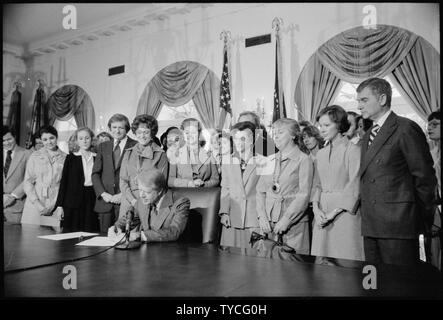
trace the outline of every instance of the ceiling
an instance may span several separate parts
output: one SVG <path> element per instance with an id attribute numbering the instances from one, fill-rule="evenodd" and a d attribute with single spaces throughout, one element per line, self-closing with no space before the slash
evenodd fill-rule
<path id="1" fill-rule="evenodd" d="M 47 4 L 33 4 L 8 4 L 3 7 L 3 41 L 9 44 L 21 46 L 59 36 L 67 36 L 74 30 L 64 30 L 62 24 L 63 18 L 68 15 L 63 13 L 63 7 L 68 4 L 45 3 Z M 132 4 L 114 3 L 108 4 L 74 3 L 77 13 L 77 27 L 79 30 L 93 27 L 103 22 L 129 14 L 133 13 L 144 14 L 148 15 L 153 12 L 161 12 L 165 10 L 171 10 L 171 3 L 138 3 Z M 180 4 L 177 6 L 182 6 L 185 4 Z"/>

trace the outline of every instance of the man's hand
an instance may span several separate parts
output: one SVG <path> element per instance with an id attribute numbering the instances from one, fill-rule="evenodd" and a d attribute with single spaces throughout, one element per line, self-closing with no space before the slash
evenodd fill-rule
<path id="1" fill-rule="evenodd" d="M 274 233 L 279 234 L 285 233 L 284 232 L 288 229 L 291 222 L 286 216 L 284 216 L 275 224 L 274 229 Z"/>
<path id="2" fill-rule="evenodd" d="M 120 204 L 121 202 L 121 193 L 117 194 L 116 194 L 112 196 L 112 198 L 111 202 L 115 204 Z"/>
<path id="3" fill-rule="evenodd" d="M 12 203 L 13 205 L 16 199 L 11 195 L 9 194 L 3 194 L 3 208 L 6 208 L 12 205 Z"/>
<path id="4" fill-rule="evenodd" d="M 225 226 L 226 228 L 230 228 L 231 227 L 230 218 L 228 214 L 222 214 L 220 220 L 221 224 Z"/>
<path id="5" fill-rule="evenodd" d="M 101 195 L 102 199 L 106 202 L 108 203 L 112 203 L 113 199 L 113 196 L 110 194 L 106 192 L 103 192 Z"/>
<path id="6" fill-rule="evenodd" d="M 115 226 L 111 226 L 108 230 L 108 237 L 113 238 L 122 234 L 122 230 L 119 228 Z"/>

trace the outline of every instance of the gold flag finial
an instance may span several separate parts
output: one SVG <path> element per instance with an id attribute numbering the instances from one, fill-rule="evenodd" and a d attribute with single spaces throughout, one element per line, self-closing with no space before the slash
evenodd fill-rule
<path id="1" fill-rule="evenodd" d="M 223 30 L 220 34 L 220 40 L 223 40 L 224 44 L 227 44 L 230 39 L 231 39 L 231 32 L 227 30 Z"/>
<path id="2" fill-rule="evenodd" d="M 276 33 L 278 33 L 283 25 L 283 19 L 279 17 L 275 17 L 272 22 L 272 26 L 273 30 L 275 27 Z"/>

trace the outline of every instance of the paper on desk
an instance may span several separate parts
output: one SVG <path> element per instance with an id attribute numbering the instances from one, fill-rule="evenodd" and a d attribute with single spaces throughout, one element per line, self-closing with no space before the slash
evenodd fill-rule
<path id="1" fill-rule="evenodd" d="M 98 233 L 78 232 L 74 232 L 70 233 L 66 233 L 56 234 L 52 235 L 38 236 L 38 238 L 52 240 L 58 241 L 61 240 L 72 239 L 82 237 L 86 237 L 91 236 L 98 235 Z"/>
<path id="2" fill-rule="evenodd" d="M 78 246 L 97 246 L 101 247 L 112 246 L 119 242 L 125 235 L 123 233 L 122 236 L 110 237 L 95 237 L 76 244 Z"/>

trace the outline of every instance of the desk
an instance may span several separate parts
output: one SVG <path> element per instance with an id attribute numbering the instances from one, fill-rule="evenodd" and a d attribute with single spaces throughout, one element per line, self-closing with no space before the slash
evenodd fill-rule
<path id="1" fill-rule="evenodd" d="M 158 243 L 143 245 L 139 250 L 123 251 L 112 249 L 91 258 L 70 263 L 51 266 L 14 273 L 6 273 L 4 279 L 5 297 L 172 297 L 223 297 L 260 296 L 265 297 L 288 296 L 344 296 L 357 297 L 412 296 L 442 297 L 442 289 L 438 274 L 432 267 L 425 265 L 413 270 L 390 266 L 377 266 L 378 284 L 377 290 L 365 290 L 362 285 L 364 274 L 362 273 L 363 263 L 352 261 L 330 259 L 329 265 L 316 264 L 319 258 L 299 255 L 296 262 L 262 258 L 255 256 L 253 250 L 230 249 L 221 250 L 214 244 Z M 75 246 L 77 239 L 58 241 L 39 239 L 38 235 L 54 233 L 47 228 L 35 226 L 4 225 L 4 250 L 5 271 L 59 261 L 89 255 L 104 248 Z M 67 290 L 63 289 L 63 267 L 68 264 L 75 266 L 77 273 L 77 290 Z"/>

